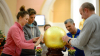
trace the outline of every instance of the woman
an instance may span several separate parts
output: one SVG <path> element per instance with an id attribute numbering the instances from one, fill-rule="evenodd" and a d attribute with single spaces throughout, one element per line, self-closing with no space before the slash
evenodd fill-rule
<path id="1" fill-rule="evenodd" d="M 8 31 L 7 40 L 6 40 L 6 44 L 4 45 L 3 53 L 1 54 L 1 56 L 20 56 L 20 53 L 21 53 L 21 49 L 34 49 L 35 46 L 37 46 L 40 42 L 42 38 L 42 37 L 39 38 L 34 38 L 28 41 L 26 41 L 24 36 L 23 28 L 22 28 L 28 22 L 28 19 L 29 19 L 29 15 L 27 11 L 26 12 L 23 6 L 20 8 L 20 12 L 18 12 L 18 14 L 17 14 L 17 22 L 15 22 L 15 24 L 9 29 L 9 31 Z M 32 42 L 37 41 L 35 44 Z M 38 40 L 38 41 L 37 40 Z"/>
<path id="2" fill-rule="evenodd" d="M 37 23 L 35 20 L 36 11 L 34 9 L 30 8 L 27 10 L 29 14 L 29 17 L 28 22 L 23 28 L 25 36 L 25 39 L 28 40 L 29 40 L 36 37 L 40 37 L 40 32 L 38 28 Z M 21 53 L 21 56 L 35 56 L 35 51 L 36 47 L 34 47 L 34 50 L 28 49 L 23 49 Z"/>
<path id="3" fill-rule="evenodd" d="M 42 56 L 46 56 L 47 50 L 47 46 L 46 48 L 45 44 L 41 44 L 42 50 Z M 44 31 L 45 31 L 52 26 L 49 24 L 45 24 L 44 27 Z"/>

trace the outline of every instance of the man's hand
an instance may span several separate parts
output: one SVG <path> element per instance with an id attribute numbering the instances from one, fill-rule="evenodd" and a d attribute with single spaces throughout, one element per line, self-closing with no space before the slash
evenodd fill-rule
<path id="1" fill-rule="evenodd" d="M 62 37 L 62 40 L 66 42 L 67 43 L 69 39 L 67 35 L 66 35 Z"/>
<path id="2" fill-rule="evenodd" d="M 67 45 L 71 45 L 70 42 L 68 43 L 69 38 L 70 40 L 71 38 L 66 35 L 62 37 L 62 40 L 66 42 L 67 44 Z"/>

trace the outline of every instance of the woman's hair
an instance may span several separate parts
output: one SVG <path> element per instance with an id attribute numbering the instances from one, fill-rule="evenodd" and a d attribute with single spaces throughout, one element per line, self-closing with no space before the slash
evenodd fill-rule
<path id="1" fill-rule="evenodd" d="M 19 20 L 20 15 L 22 18 L 27 14 L 29 13 L 26 11 L 25 10 L 25 6 L 21 6 L 20 9 L 20 10 L 17 15 L 16 18 L 17 16 L 17 20 Z"/>
<path id="2" fill-rule="evenodd" d="M 34 9 L 31 8 L 27 9 L 27 10 L 29 14 L 29 16 L 32 15 L 36 14 L 36 11 Z"/>
<path id="3" fill-rule="evenodd" d="M 46 26 L 50 26 L 51 28 L 51 25 L 49 24 L 45 24 L 44 27 L 44 31 Z"/>

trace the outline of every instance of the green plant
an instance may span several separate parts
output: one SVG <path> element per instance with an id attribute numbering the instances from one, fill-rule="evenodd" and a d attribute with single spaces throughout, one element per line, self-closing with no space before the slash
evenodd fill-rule
<path id="1" fill-rule="evenodd" d="M 0 41 L 3 41 L 1 42 L 0 43 L 0 47 L 3 47 L 6 42 L 5 37 L 5 36 L 2 31 L 1 29 L 0 31 L 0 36 L 1 40 Z"/>
<path id="2" fill-rule="evenodd" d="M 0 38 L 4 38 L 5 36 L 3 34 L 2 30 L 0 30 Z"/>
<path id="3" fill-rule="evenodd" d="M 69 54 L 70 55 L 74 55 L 76 50 L 75 51 L 74 47 L 72 47 L 68 50 Z"/>
<path id="4" fill-rule="evenodd" d="M 38 47 L 35 49 L 36 53 L 41 53 L 42 51 L 41 47 Z"/>

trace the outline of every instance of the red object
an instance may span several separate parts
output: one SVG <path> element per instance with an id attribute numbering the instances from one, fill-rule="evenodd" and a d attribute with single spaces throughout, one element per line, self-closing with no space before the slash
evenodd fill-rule
<path id="1" fill-rule="evenodd" d="M 37 49 L 41 49 L 41 47 L 37 47 Z"/>
<path id="2" fill-rule="evenodd" d="M 72 50 L 74 50 L 74 47 L 69 48 Z"/>

